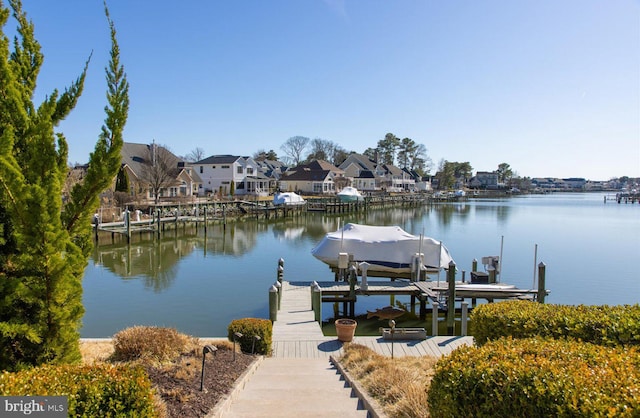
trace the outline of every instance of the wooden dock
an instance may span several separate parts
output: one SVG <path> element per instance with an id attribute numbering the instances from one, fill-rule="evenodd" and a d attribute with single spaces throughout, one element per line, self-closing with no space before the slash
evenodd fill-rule
<path id="1" fill-rule="evenodd" d="M 294 358 L 328 358 L 332 356 L 340 356 L 343 352 L 343 343 L 338 341 L 336 337 L 327 337 L 323 335 L 320 325 L 314 319 L 314 312 L 311 308 L 311 299 L 310 282 L 300 282 L 292 283 L 283 281 L 280 308 L 277 314 L 277 320 L 273 323 L 272 353 L 273 357 Z M 382 336 L 376 337 L 355 336 L 352 343 L 365 345 L 381 355 L 390 356 L 393 344 L 394 356 L 440 356 L 449 354 L 459 346 L 468 345 L 473 345 L 473 337 L 441 336 L 428 338 L 424 340 L 384 340 Z M 406 285 L 399 282 L 387 282 L 385 286 L 373 286 L 370 292 L 401 291 L 409 291 Z M 342 291 L 335 282 L 326 282 L 337 292 Z"/>
<path id="2" fill-rule="evenodd" d="M 345 282 L 325 281 L 317 283 L 321 290 L 323 302 L 341 302 L 345 304 L 344 312 L 355 312 L 354 306 L 357 301 L 358 296 L 383 295 L 402 295 L 411 297 L 412 311 L 415 304 L 419 301 L 420 307 L 420 318 L 424 319 L 426 315 L 426 303 L 438 303 L 440 312 L 446 311 L 446 305 L 449 289 L 446 281 L 419 281 L 397 280 L 389 280 L 385 281 L 368 281 L 366 288 L 360 283 L 351 286 Z M 535 300 L 539 290 L 515 288 L 517 287 L 500 283 L 477 285 L 456 280 L 455 287 L 455 295 L 456 301 L 470 299 L 474 307 L 478 298 L 491 302 L 499 300 L 509 300 L 518 299 Z M 306 282 L 296 282 L 297 285 L 311 285 Z"/>

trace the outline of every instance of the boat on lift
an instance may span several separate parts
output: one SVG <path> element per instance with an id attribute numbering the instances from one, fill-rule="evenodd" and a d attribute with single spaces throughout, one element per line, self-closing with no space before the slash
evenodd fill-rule
<path id="1" fill-rule="evenodd" d="M 453 259 L 443 243 L 430 237 L 418 236 L 410 234 L 398 226 L 375 226 L 350 223 L 346 223 L 344 227 L 336 231 L 328 233 L 312 250 L 312 255 L 332 268 L 339 268 L 339 262 L 340 254 L 348 254 L 349 261 L 360 263 L 365 262 L 369 264 L 366 270 L 370 273 L 382 273 L 407 274 L 415 270 L 417 256 L 421 254 L 418 267 L 422 270 L 438 271 L 448 268 L 449 264 Z"/>

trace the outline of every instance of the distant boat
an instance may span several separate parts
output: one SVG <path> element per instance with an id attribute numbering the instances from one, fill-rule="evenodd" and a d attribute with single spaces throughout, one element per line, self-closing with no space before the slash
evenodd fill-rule
<path id="1" fill-rule="evenodd" d="M 364 199 L 362 195 L 355 187 L 347 186 L 342 189 L 337 195 L 340 201 L 345 202 L 349 202 L 360 201 Z"/>
<path id="2" fill-rule="evenodd" d="M 439 270 L 443 268 L 448 268 L 449 263 L 453 260 L 447 248 L 440 242 L 432 238 L 412 235 L 408 233 L 398 226 L 373 226 L 349 223 L 338 231 L 327 233 L 324 239 L 311 251 L 313 256 L 332 267 L 337 268 L 338 264 L 339 253 L 347 253 L 353 256 L 354 262 L 366 262 L 370 265 L 367 270 L 374 272 L 411 273 L 415 254 L 420 253 L 424 254 L 421 267 Z"/>
<path id="3" fill-rule="evenodd" d="M 454 192 L 454 197 L 464 197 L 466 196 L 466 192 L 464 190 L 460 189 Z"/>
<path id="4" fill-rule="evenodd" d="M 301 196 L 293 192 L 285 192 L 281 193 L 274 194 L 273 205 L 285 205 L 289 206 L 294 205 L 304 205 L 306 202 Z"/>

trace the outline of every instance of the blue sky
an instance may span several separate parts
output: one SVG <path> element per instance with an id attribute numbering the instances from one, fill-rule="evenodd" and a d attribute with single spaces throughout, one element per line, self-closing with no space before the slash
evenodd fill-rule
<path id="1" fill-rule="evenodd" d="M 636 0 L 503 0 L 499 1 L 319 0 L 174 1 L 110 0 L 108 5 L 117 30 L 122 59 L 130 84 L 131 106 L 124 139 L 129 142 L 166 144 L 176 155 L 184 155 L 199 146 L 207 155 L 222 154 L 250 155 L 262 148 L 283 154 L 279 147 L 290 137 L 298 135 L 327 139 L 357 153 L 374 146 L 388 132 L 423 143 L 436 166 L 441 159 L 470 162 L 475 171 L 492 171 L 505 161 L 521 176 L 583 177 L 597 181 L 624 175 L 640 176 L 640 3 Z M 22 0 L 45 56 L 37 90 L 38 102 L 55 88 L 64 89 L 79 75 L 89 54 L 93 52 L 84 92 L 75 110 L 59 127 L 69 141 L 71 162 L 86 162 L 103 123 L 106 87 L 104 69 L 108 62 L 109 34 L 101 0 Z"/>

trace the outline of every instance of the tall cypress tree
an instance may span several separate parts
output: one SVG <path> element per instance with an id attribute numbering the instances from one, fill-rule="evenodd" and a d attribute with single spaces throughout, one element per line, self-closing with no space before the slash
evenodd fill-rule
<path id="1" fill-rule="evenodd" d="M 75 106 L 83 88 L 88 62 L 81 74 L 62 94 L 56 89 L 37 107 L 33 103 L 34 90 L 43 59 L 39 45 L 34 36 L 34 25 L 27 19 L 20 0 L 11 0 L 9 9 L 0 4 L 0 28 L 4 28 L 12 11 L 19 27 L 10 53 L 8 38 L 0 30 L 0 369 L 13 370 L 44 363 L 66 363 L 80 360 L 79 330 L 84 309 L 82 303 L 82 278 L 92 246 L 90 218 L 98 206 L 100 193 L 111 184 L 119 169 L 123 129 L 127 119 L 129 100 L 126 76 L 120 63 L 115 28 L 105 3 L 105 11 L 111 34 L 111 57 L 106 73 L 108 87 L 105 123 L 89 160 L 88 171 L 83 181 L 74 187 L 67 202 L 61 202 L 62 190 L 67 172 L 68 145 L 64 136 L 54 130 Z"/>

